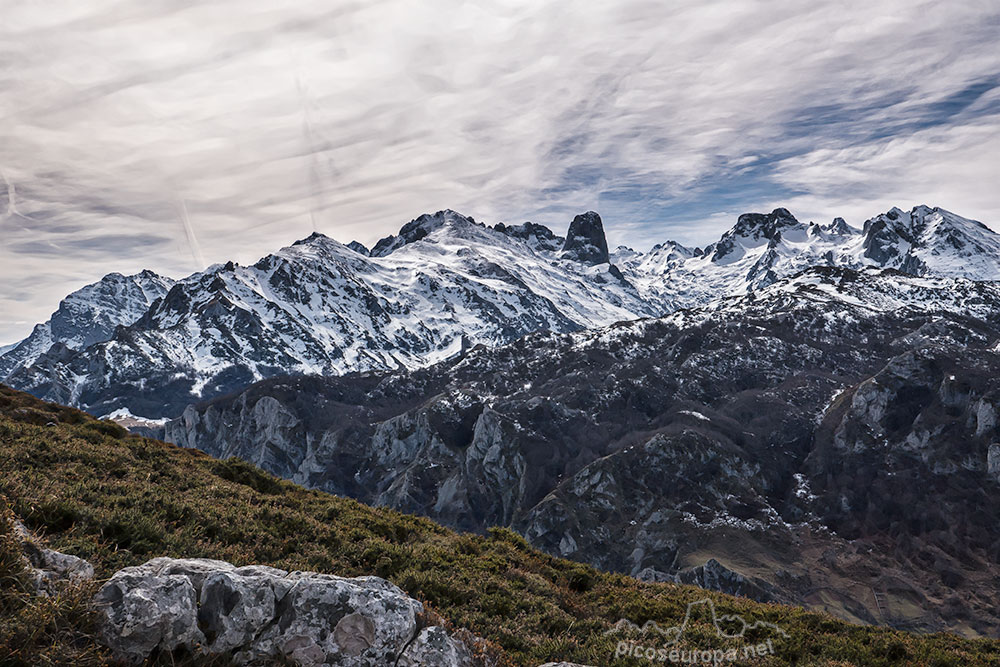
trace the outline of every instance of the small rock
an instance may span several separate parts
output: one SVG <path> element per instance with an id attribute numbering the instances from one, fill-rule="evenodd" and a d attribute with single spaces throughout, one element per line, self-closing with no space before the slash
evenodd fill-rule
<path id="1" fill-rule="evenodd" d="M 647 567 L 635 574 L 635 578 L 641 581 L 649 583 L 679 583 L 679 579 L 677 575 L 673 575 L 656 569 L 651 567 Z"/>
<path id="2" fill-rule="evenodd" d="M 423 629 L 414 641 L 405 650 L 398 663 L 398 667 L 459 667 L 472 664 L 472 658 L 468 647 L 462 642 L 451 637 L 445 629 L 439 626 L 434 626 Z"/>
<path id="3" fill-rule="evenodd" d="M 13 522 L 13 532 L 21 542 L 23 552 L 29 564 L 29 574 L 32 580 L 37 594 L 47 596 L 54 593 L 59 585 L 66 582 L 79 582 L 93 579 L 95 575 L 94 569 L 90 563 L 81 558 L 42 547 L 34 539 L 24 525 L 19 522 Z"/>
<path id="4" fill-rule="evenodd" d="M 987 461 L 988 473 L 996 480 L 1000 483 L 1000 444 L 991 444 L 988 450 Z"/>

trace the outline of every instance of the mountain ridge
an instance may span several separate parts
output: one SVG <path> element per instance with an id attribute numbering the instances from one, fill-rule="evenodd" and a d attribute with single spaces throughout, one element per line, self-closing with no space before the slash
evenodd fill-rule
<path id="1" fill-rule="evenodd" d="M 1000 362 L 1000 285 L 994 282 L 912 276 L 895 269 L 814 267 L 761 289 L 666 315 L 569 333 L 538 332 L 505 347 L 476 347 L 463 356 L 421 369 L 329 378 L 310 376 L 273 378 L 189 408 L 164 428 L 165 439 L 221 458 L 237 456 L 296 483 L 433 518 L 459 530 L 480 531 L 491 525 L 509 526 L 548 553 L 656 581 L 688 581 L 757 599 L 811 606 L 859 622 L 995 635 L 1000 624 L 989 573 L 1000 558 L 991 496 L 998 484 L 1000 386 L 993 371 Z M 850 592 L 857 587 L 879 591 L 894 616 Z"/>
<path id="2" fill-rule="evenodd" d="M 158 291 L 117 300 L 112 321 L 100 305 L 87 305 L 81 293 L 121 281 L 110 276 L 66 298 L 85 302 L 72 326 L 59 328 L 61 310 L 16 347 L 0 356 L 0 380 L 48 399 L 74 404 L 102 415 L 124 409 L 150 418 L 176 417 L 186 404 L 237 389 L 262 378 L 289 373 L 337 374 L 397 368 L 417 368 L 459 353 L 472 344 L 503 345 L 539 329 L 563 332 L 601 326 L 703 304 L 724 295 L 748 293 L 815 265 L 891 268 L 914 274 L 1000 279 L 1000 238 L 985 226 L 940 209 L 919 206 L 906 213 L 897 208 L 868 220 L 860 231 L 837 219 L 827 225 L 800 222 L 785 208 L 766 214 L 745 214 L 715 243 L 700 249 L 666 241 L 643 254 L 623 247 L 609 253 L 600 216 L 593 212 L 577 216 L 566 239 L 537 223 L 486 225 L 449 209 L 418 217 L 371 248 L 345 245 L 317 232 L 248 266 L 221 263 L 178 281 L 137 273 L 160 285 Z"/>

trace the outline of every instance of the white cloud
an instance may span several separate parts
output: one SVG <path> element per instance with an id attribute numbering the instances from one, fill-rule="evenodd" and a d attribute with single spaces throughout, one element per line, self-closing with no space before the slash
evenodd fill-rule
<path id="1" fill-rule="evenodd" d="M 784 183 L 809 193 L 786 201 L 803 216 L 824 220 L 839 214 L 858 224 L 873 214 L 899 204 L 920 204 L 937 205 L 963 215 L 996 225 L 1000 222 L 1000 200 L 990 183 L 1000 183 L 1000 131 L 1000 115 L 963 125 L 927 129 L 911 134 L 862 145 L 842 148 L 823 148 L 785 160 L 778 165 L 777 178 Z"/>
<path id="2" fill-rule="evenodd" d="M 250 261 L 317 228 L 339 239 L 371 243 L 420 213 L 450 206 L 489 221 L 534 219 L 562 229 L 574 212 L 594 207 L 606 217 L 613 241 L 641 245 L 671 237 L 703 244 L 725 224 L 722 213 L 781 203 L 804 215 L 868 216 L 893 204 L 936 203 L 988 221 L 1000 205 L 994 190 L 997 117 L 965 112 L 938 128 L 921 127 L 929 106 L 1000 70 L 994 34 L 1000 9 L 994 3 L 725 1 L 547 3 L 507 0 L 426 3 L 301 1 L 282 7 L 258 0 L 212 0 L 195 4 L 172 0 L 10 0 L 0 31 L 0 168 L 17 190 L 19 215 L 0 207 L 0 310 L 19 320 L 43 320 L 63 294 L 110 271 L 149 268 L 177 276 L 194 270 L 199 246 L 205 261 Z M 755 190 L 713 208 L 708 193 L 726 178 L 737 188 L 753 177 Z M 23 334 L 26 327 L 0 324 L 0 341 Z M 193 233 L 187 234 L 177 201 L 186 203 Z M 790 188 L 805 193 L 790 199 L 780 196 Z M 767 169 L 780 156 L 776 175 Z"/>

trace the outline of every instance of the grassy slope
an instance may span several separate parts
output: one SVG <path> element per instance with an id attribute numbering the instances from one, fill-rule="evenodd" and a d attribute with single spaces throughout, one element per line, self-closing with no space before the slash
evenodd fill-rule
<path id="1" fill-rule="evenodd" d="M 0 386 L 0 492 L 14 513 L 58 549 L 90 559 L 101 577 L 159 555 L 219 558 L 239 564 L 262 563 L 286 569 L 314 570 L 348 576 L 374 573 L 390 579 L 456 625 L 470 629 L 501 647 L 514 665 L 533 665 L 560 658 L 593 665 L 648 665 L 647 660 L 613 659 L 618 638 L 602 634 L 623 616 L 640 624 L 651 619 L 667 626 L 679 623 L 689 602 L 712 596 L 721 613 L 740 613 L 750 622 L 764 620 L 780 625 L 790 636 L 786 640 L 763 630 L 746 633 L 753 642 L 774 638 L 775 654 L 754 664 L 861 665 L 920 664 L 945 665 L 1000 664 L 1000 642 L 941 635 L 918 637 L 886 629 L 852 626 L 822 615 L 713 594 L 692 587 L 643 583 L 544 555 L 507 530 L 493 530 L 489 536 L 460 535 L 423 519 L 304 489 L 236 461 L 221 462 L 197 452 L 130 435 L 114 424 L 97 421 L 75 410 L 47 404 Z M 40 606 L 17 594 L 7 574 L 0 572 L 5 583 L 0 600 L 0 664 L 99 663 L 102 655 L 89 638 L 89 621 L 76 598 Z M 681 647 L 702 649 L 740 645 L 718 639 L 710 623 L 698 618 L 686 632 Z"/>

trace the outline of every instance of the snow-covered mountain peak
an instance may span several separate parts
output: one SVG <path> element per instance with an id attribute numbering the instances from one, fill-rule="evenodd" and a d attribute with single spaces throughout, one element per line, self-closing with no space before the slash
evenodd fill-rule
<path id="1" fill-rule="evenodd" d="M 646 253 L 637 252 L 629 248 L 623 247 L 618 248 L 611 256 L 611 261 L 629 276 L 665 276 L 689 259 L 701 256 L 702 252 L 699 248 L 689 248 L 672 240 L 656 245 Z"/>
<path id="2" fill-rule="evenodd" d="M 461 214 L 450 209 L 446 209 L 432 214 L 424 214 L 404 225 L 400 230 L 398 234 L 381 239 L 371 250 L 371 257 L 383 257 L 406 245 L 419 241 L 442 229 L 447 229 L 454 233 L 461 235 L 466 232 L 472 227 L 483 227 L 472 218 Z"/>
<path id="3" fill-rule="evenodd" d="M 328 261 L 340 259 L 351 262 L 359 260 L 363 262 L 366 255 L 328 236 L 318 232 L 314 232 L 307 237 L 296 241 L 289 246 L 282 248 L 273 254 L 261 258 L 258 263 L 271 264 L 275 259 L 282 258 L 300 261 L 304 258 L 309 260 Z"/>
<path id="4" fill-rule="evenodd" d="M 557 235 L 546 226 L 530 222 L 526 222 L 519 225 L 507 225 L 501 222 L 493 226 L 493 230 L 509 237 L 520 240 L 536 251 L 550 253 L 560 250 L 565 242 L 565 238 Z"/>
<path id="5" fill-rule="evenodd" d="M 60 302 L 59 308 L 52 315 L 49 325 L 53 338 L 62 342 L 72 349 L 82 349 L 96 342 L 107 340 L 118 325 L 131 323 L 141 317 L 151 303 L 165 294 L 175 281 L 148 270 L 128 276 L 115 272 L 107 274 L 100 280 L 72 293 Z"/>
<path id="6" fill-rule="evenodd" d="M 314 231 L 307 237 L 293 242 L 292 246 L 303 245 L 313 243 L 321 243 L 333 240 L 328 236 L 318 231 Z"/>
<path id="7" fill-rule="evenodd" d="M 856 229 L 850 225 L 841 217 L 835 217 L 831 222 L 826 225 L 818 225 L 819 229 L 830 235 L 849 236 L 860 234 L 861 230 Z"/>
<path id="8" fill-rule="evenodd" d="M 864 257 L 872 263 L 917 275 L 936 274 L 982 280 L 1000 280 L 1000 236 L 980 222 L 963 217 L 941 208 L 920 205 L 907 212 L 894 208 L 864 222 Z"/>
<path id="9" fill-rule="evenodd" d="M 748 250 L 754 250 L 764 246 L 774 246 L 784 239 L 801 240 L 806 237 L 807 226 L 799 222 L 786 208 L 776 208 L 770 214 L 754 213 L 745 213 L 739 216 L 735 225 L 721 237 L 719 241 L 705 250 L 710 256 L 710 261 L 714 263 L 728 264 L 738 261 L 746 255 Z"/>
<path id="10" fill-rule="evenodd" d="M 96 282 L 88 285 L 66 296 L 47 322 L 36 325 L 29 336 L 5 352 L 0 359 L 0 381 L 21 368 L 32 363 L 55 344 L 74 350 L 79 350 L 111 338 L 118 326 L 131 324 L 140 318 L 152 303 L 164 295 L 175 282 L 171 279 L 146 270 L 129 276 L 115 272 L 109 273 Z"/>

